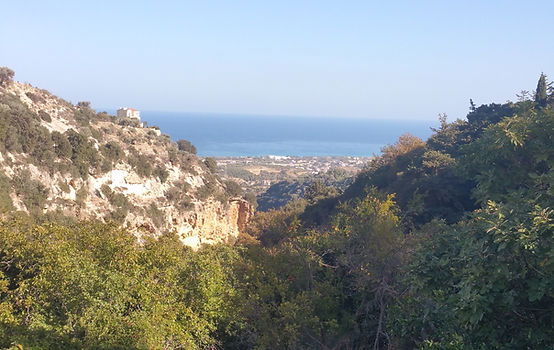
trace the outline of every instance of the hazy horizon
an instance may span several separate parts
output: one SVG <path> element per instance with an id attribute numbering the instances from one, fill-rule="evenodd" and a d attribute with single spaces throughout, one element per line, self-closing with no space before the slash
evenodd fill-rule
<path id="1" fill-rule="evenodd" d="M 214 114 L 387 119 L 435 120 L 438 113 L 447 113 L 450 119 L 463 118 L 468 110 L 470 97 L 477 104 L 514 100 L 518 91 L 534 89 L 540 72 L 554 73 L 554 48 L 546 33 L 554 4 L 548 1 L 523 2 L 507 1 L 448 3 L 439 1 L 379 3 L 356 1 L 346 3 L 285 1 L 272 3 L 227 2 L 129 1 L 84 3 L 68 1 L 29 1 L 22 3 L 10 2 L 3 5 L 5 15 L 0 25 L 4 49 L 0 55 L 0 66 L 8 66 L 16 71 L 16 79 L 36 85 L 73 102 L 84 100 L 92 102 L 93 106 L 132 106 L 141 110 Z"/>
<path id="2" fill-rule="evenodd" d="M 216 112 L 206 111 L 161 110 L 152 110 L 147 109 L 143 110 L 139 110 L 142 115 L 145 113 L 152 113 L 172 115 L 172 114 L 205 116 L 210 118 L 229 117 L 251 117 L 274 118 L 289 118 L 312 119 L 327 119 L 334 120 L 338 119 L 345 120 L 358 120 L 362 119 L 374 121 L 406 121 L 429 122 L 436 122 L 440 119 L 438 114 L 429 118 L 415 119 L 408 117 L 397 116 L 391 117 L 370 117 L 372 118 L 358 116 L 330 115 L 301 115 L 279 114 L 251 113 Z M 92 104 L 91 107 L 98 112 L 106 112 L 115 115 L 117 109 L 125 107 L 134 107 L 132 106 L 102 107 L 97 107 Z M 448 117 L 448 121 L 453 121 L 455 118 Z M 71 101 L 76 103 L 78 101 Z M 462 119 L 465 115 L 461 117 Z"/>

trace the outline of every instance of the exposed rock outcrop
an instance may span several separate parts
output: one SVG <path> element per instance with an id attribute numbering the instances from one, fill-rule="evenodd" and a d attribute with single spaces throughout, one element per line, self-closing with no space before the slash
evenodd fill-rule
<path id="1" fill-rule="evenodd" d="M 160 134 L 159 130 L 147 128 L 135 121 L 95 112 L 85 105 L 76 106 L 28 84 L 12 82 L 5 87 L 0 87 L 0 132 L 17 135 L 12 141 L 10 135 L 0 138 L 0 191 L 8 192 L 6 207 L 36 215 L 51 213 L 85 219 L 117 220 L 140 235 L 156 235 L 168 230 L 176 231 L 184 243 L 196 248 L 203 244 L 233 241 L 249 220 L 252 209 L 247 200 L 229 195 L 224 183 L 204 165 L 201 159 L 192 154 L 180 151 L 167 135 Z"/>

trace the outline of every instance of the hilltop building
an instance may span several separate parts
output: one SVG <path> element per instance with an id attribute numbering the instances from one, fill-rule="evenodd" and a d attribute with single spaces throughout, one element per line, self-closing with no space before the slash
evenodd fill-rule
<path id="1" fill-rule="evenodd" d="M 124 107 L 117 110 L 117 116 L 120 117 L 124 117 L 136 119 L 140 121 L 140 111 L 133 108 Z"/>

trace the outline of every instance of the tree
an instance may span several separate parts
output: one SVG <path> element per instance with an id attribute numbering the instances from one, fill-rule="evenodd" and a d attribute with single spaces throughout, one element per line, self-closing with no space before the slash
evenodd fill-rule
<path id="1" fill-rule="evenodd" d="M 546 75 L 542 72 L 541 74 L 538 81 L 535 96 L 535 101 L 539 106 L 544 107 L 546 104 L 548 100 L 548 87 Z"/>
<path id="2" fill-rule="evenodd" d="M 400 136 L 398 140 L 395 144 L 386 146 L 382 148 L 382 155 L 379 159 L 384 163 L 389 163 L 399 156 L 407 154 L 417 149 L 421 149 L 425 146 L 425 142 L 420 138 L 407 133 Z"/>
<path id="3" fill-rule="evenodd" d="M 87 101 L 81 101 L 77 103 L 77 107 L 82 108 L 91 108 L 91 102 Z"/>
<path id="4" fill-rule="evenodd" d="M 9 68 L 7 67 L 0 67 L 0 86 L 5 86 L 8 84 L 7 83 L 11 82 L 15 74 L 15 72 Z"/>
<path id="5" fill-rule="evenodd" d="M 332 197 L 338 195 L 338 190 L 331 186 L 327 186 L 321 179 L 317 179 L 311 183 L 306 189 L 304 198 L 311 204 L 315 204 L 318 201 L 325 198 Z"/>
<path id="6" fill-rule="evenodd" d="M 226 186 L 227 193 L 233 197 L 238 197 L 243 195 L 244 191 L 240 185 L 234 181 L 230 180 L 226 180 L 228 181 L 225 181 L 225 188 Z"/>
<path id="7" fill-rule="evenodd" d="M 191 142 L 187 140 L 181 139 L 176 142 L 179 150 L 182 151 L 194 154 L 198 153 L 196 148 Z"/>

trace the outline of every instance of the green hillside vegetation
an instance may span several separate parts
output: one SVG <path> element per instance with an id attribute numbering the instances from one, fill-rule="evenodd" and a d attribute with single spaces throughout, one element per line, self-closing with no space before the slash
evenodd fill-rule
<path id="1" fill-rule="evenodd" d="M 337 194 L 341 192 L 349 186 L 353 181 L 354 177 L 351 173 L 339 168 L 335 169 L 331 169 L 324 173 L 302 177 L 302 178 L 291 180 L 283 180 L 271 185 L 265 192 L 257 196 L 258 211 L 266 211 L 279 208 L 291 201 L 314 196 L 315 192 L 322 191 L 332 191 Z"/>
<path id="2" fill-rule="evenodd" d="M 290 202 L 281 208 L 258 213 L 236 245 L 206 246 L 195 252 L 183 246 L 171 232 L 140 243 L 130 233 L 112 224 L 89 222 L 72 224 L 46 223 L 37 226 L 23 219 L 5 220 L 0 226 L 0 346 L 39 349 L 461 349 L 554 349 L 554 100 L 546 76 L 541 76 L 535 97 L 524 95 L 516 102 L 475 106 L 472 101 L 467 120 L 448 121 L 442 117 L 440 126 L 426 142 L 406 134 L 382 152 L 341 194 L 322 184 L 312 186 L 305 198 Z M 0 206 L 10 208 L 10 202 L 0 195 Z"/>

